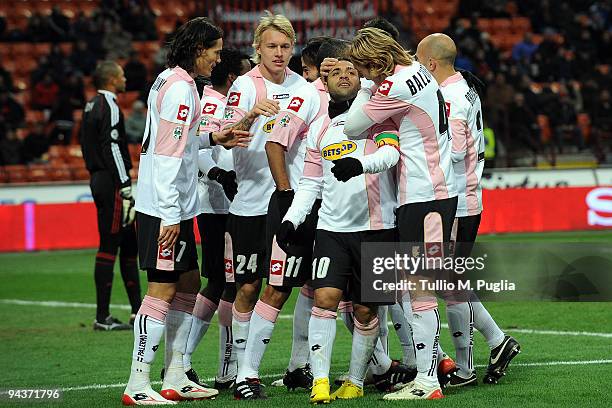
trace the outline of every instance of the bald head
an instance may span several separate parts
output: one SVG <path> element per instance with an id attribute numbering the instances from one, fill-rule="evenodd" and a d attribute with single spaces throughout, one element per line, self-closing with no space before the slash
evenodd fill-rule
<path id="1" fill-rule="evenodd" d="M 427 36 L 418 44 L 417 53 L 419 60 L 422 64 L 427 65 L 428 60 L 431 59 L 437 60 L 439 64 L 454 66 L 454 64 L 457 53 L 457 49 L 453 40 L 448 36 L 442 33 L 436 33 Z M 420 55 L 424 57 L 422 61 Z"/>

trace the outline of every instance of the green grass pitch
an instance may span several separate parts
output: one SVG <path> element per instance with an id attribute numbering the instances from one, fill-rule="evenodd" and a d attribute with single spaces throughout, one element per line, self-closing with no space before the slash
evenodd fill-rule
<path id="1" fill-rule="evenodd" d="M 131 332 L 94 332 L 91 327 L 95 311 L 91 306 L 39 303 L 53 301 L 91 304 L 95 302 L 93 276 L 94 250 L 83 250 L 0 255 L 0 348 L 1 362 L 0 390 L 15 388 L 62 388 L 62 402 L 44 402 L 6 401 L 6 394 L 0 398 L 0 406 L 33 407 L 53 406 L 86 407 L 118 407 L 125 382 L 129 374 L 133 336 Z M 551 303 L 505 302 L 486 305 L 501 327 L 518 339 L 524 351 L 511 364 L 508 374 L 497 386 L 480 385 L 467 389 L 445 390 L 445 400 L 414 402 L 389 402 L 381 400 L 382 394 L 368 388 L 364 399 L 332 402 L 336 407 L 411 406 L 519 407 L 612 406 L 609 388 L 612 381 L 612 303 Z M 261 368 L 264 383 L 268 384 L 284 373 L 291 349 L 291 318 L 280 318 Z M 233 401 L 230 393 L 224 392 L 216 400 L 181 404 L 191 406 L 239 406 L 245 404 L 251 407 L 308 406 L 308 392 L 294 392 L 268 386 L 266 390 L 271 399 L 264 401 Z M 612 232 L 590 232 L 496 236 L 482 236 L 480 241 L 612 242 Z M 216 371 L 217 328 L 214 323 L 194 356 L 194 366 L 202 377 L 212 377 Z M 340 320 L 331 369 L 334 375 L 347 370 L 351 342 Z M 481 380 L 489 350 L 478 332 L 475 336 L 475 360 Z M 127 305 L 120 275 L 116 272 L 112 301 L 116 305 Z M 392 357 L 401 356 L 397 339 L 391 327 L 389 339 Z M 443 329 L 441 342 L 447 352 L 454 353 L 448 330 Z M 162 365 L 159 352 L 151 374 L 155 381 Z M 127 320 L 128 310 L 116 308 L 112 312 L 117 317 Z M 295 295 L 280 314 L 291 315 Z M 28 301 L 18 305 L 15 300 Z"/>

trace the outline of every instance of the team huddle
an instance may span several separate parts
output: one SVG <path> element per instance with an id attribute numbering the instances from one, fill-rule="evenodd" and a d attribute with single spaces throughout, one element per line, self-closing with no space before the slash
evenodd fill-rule
<path id="1" fill-rule="evenodd" d="M 169 47 L 168 68 L 158 76 L 150 91 L 135 204 L 141 269 L 147 270 L 148 288 L 134 322 L 135 335 L 131 374 L 121 402 L 126 405 L 175 404 L 179 401 L 214 398 L 222 389 L 231 389 L 235 399 L 267 399 L 258 373 L 278 317 L 294 288 L 300 288 L 293 313 L 292 351 L 285 376 L 274 384 L 310 390 L 311 404 L 363 397 L 365 385 L 375 385 L 385 400 L 442 399 L 442 388 L 476 385 L 477 377 L 473 362 L 473 328 L 481 332 L 492 352 L 483 382 L 495 385 L 510 362 L 521 350 L 517 341 L 503 332 L 473 293 L 468 297 L 422 290 L 406 291 L 392 303 L 362 297 L 362 257 L 363 243 L 468 243 L 456 246 L 455 255 L 468 256 L 477 234 L 482 208 L 480 180 L 484 164 L 483 120 L 479 95 L 482 85 L 476 77 L 453 69 L 457 50 L 451 37 L 434 33 L 421 41 L 414 57 L 397 42 L 398 30 L 382 18 L 368 21 L 351 42 L 327 37 L 311 38 L 301 52 L 303 75 L 287 69 L 295 43 L 295 32 L 285 16 L 266 13 L 254 33 L 253 69 L 247 56 L 223 46 L 223 32 L 206 18 L 195 18 L 178 29 Z M 213 389 L 200 382 L 191 358 L 218 311 L 219 361 Z M 332 394 L 329 375 L 338 314 L 353 337 L 348 373 L 335 381 L 340 385 Z M 452 359 L 441 349 L 438 298 L 444 300 L 456 358 Z M 161 392 L 151 388 L 150 369 L 163 334 L 166 340 Z M 388 351 L 388 314 L 402 346 L 402 359 L 392 360 Z M 202 266 L 199 271 L 193 222 L 196 217 L 202 243 Z M 194 78 L 203 76 L 211 82 L 199 93 Z M 207 278 L 207 286 L 200 290 L 200 275 Z"/>

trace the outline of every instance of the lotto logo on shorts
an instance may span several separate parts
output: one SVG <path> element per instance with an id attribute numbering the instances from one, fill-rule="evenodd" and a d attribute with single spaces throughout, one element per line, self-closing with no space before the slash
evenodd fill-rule
<path id="1" fill-rule="evenodd" d="M 173 249 L 171 248 L 164 248 L 160 245 L 158 248 L 158 259 L 164 260 L 168 260 L 172 261 L 174 259 L 173 254 Z"/>
<path id="2" fill-rule="evenodd" d="M 388 96 L 388 95 L 393 84 L 393 82 L 386 80 L 384 80 L 378 88 L 378 92 L 382 94 L 383 95 Z"/>
<path id="3" fill-rule="evenodd" d="M 298 112 L 302 105 L 304 101 L 305 100 L 299 97 L 294 97 L 290 102 L 288 106 L 288 109 Z"/>
<path id="4" fill-rule="evenodd" d="M 228 97 L 227 101 L 227 105 L 230 106 L 238 106 L 239 104 L 241 94 L 238 92 L 231 92 Z"/>
<path id="5" fill-rule="evenodd" d="M 282 275 L 283 271 L 284 262 L 279 260 L 271 260 L 270 265 L 270 274 L 273 275 Z"/>
<path id="6" fill-rule="evenodd" d="M 426 257 L 442 257 L 442 243 L 436 242 L 427 242 L 429 243 L 425 243 L 425 247 Z"/>
<path id="7" fill-rule="evenodd" d="M 189 111 L 189 107 L 181 104 L 178 109 L 177 119 L 182 121 L 186 121 Z"/>
<path id="8" fill-rule="evenodd" d="M 206 103 L 203 108 L 202 114 L 209 115 L 214 115 L 215 111 L 216 111 L 217 105 L 212 103 Z"/>
<path id="9" fill-rule="evenodd" d="M 232 274 L 233 272 L 233 263 L 232 259 L 225 258 L 224 261 L 224 270 L 226 274 Z"/>

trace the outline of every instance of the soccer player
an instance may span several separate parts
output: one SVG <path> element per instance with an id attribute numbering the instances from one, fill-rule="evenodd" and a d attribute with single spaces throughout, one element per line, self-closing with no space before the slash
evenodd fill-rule
<path id="1" fill-rule="evenodd" d="M 214 66 L 218 61 L 222 45 L 222 31 L 205 18 L 195 18 L 186 23 L 177 30 L 169 47 L 166 70 L 159 74 L 151 88 L 148 99 L 147 123 L 142 148 L 136 205 L 139 242 L 140 266 L 147 271 L 148 289 L 134 323 L 134 345 L 130 377 L 122 398 L 124 405 L 171 404 L 176 400 L 188 400 L 210 398 L 218 394 L 218 390 L 205 388 L 189 380 L 183 367 L 183 357 L 191 324 L 193 308 L 200 284 L 193 226 L 193 220 L 199 209 L 197 190 L 197 162 L 198 148 L 224 143 L 228 146 L 247 146 L 249 133 L 230 130 L 210 133 L 207 137 L 198 137 L 201 112 L 199 97 L 193 78 L 199 75 L 209 77 Z M 149 372 L 165 329 L 166 368 L 161 395 L 151 388 Z"/>
<path id="2" fill-rule="evenodd" d="M 320 76 L 319 69 L 319 65 L 316 60 L 318 51 L 322 43 L 324 43 L 332 37 L 324 36 L 318 36 L 310 39 L 306 44 L 301 53 L 302 71 L 302 76 L 309 82 L 316 82 Z"/>
<path id="3" fill-rule="evenodd" d="M 216 146 L 211 149 L 204 149 L 199 151 L 198 163 L 200 171 L 198 187 L 201 214 L 196 217 L 201 239 L 201 245 L 203 261 L 201 275 L 207 278 L 207 286 L 197 295 L 193 313 L 193 318 L 183 362 L 188 378 L 199 384 L 199 379 L 191 363 L 192 355 L 208 329 L 214 313 L 218 310 L 219 326 L 219 363 L 214 389 L 227 389 L 234 383 L 237 368 L 235 360 L 231 360 L 232 330 L 231 326 L 232 312 L 232 305 L 235 295 L 235 284 L 226 284 L 224 272 L 224 235 L 228 209 L 237 189 L 233 167 L 232 150 L 228 150 L 221 146 Z M 204 86 L 201 100 L 202 114 L 200 129 L 201 136 L 207 136 L 208 132 L 219 131 L 226 103 L 226 95 L 234 80 L 249 71 L 251 67 L 247 56 L 234 49 L 223 49 L 220 56 L 221 60 L 213 69 L 210 78 L 212 86 Z"/>
<path id="4" fill-rule="evenodd" d="M 391 117 L 399 128 L 400 161 L 397 167 L 398 195 L 397 221 L 400 241 L 414 243 L 436 243 L 449 242 L 457 204 L 457 194 L 451 160 L 450 139 L 444 101 L 437 84 L 427 69 L 414 60 L 400 45 L 382 30 L 374 28 L 366 28 L 359 31 L 351 45 L 351 59 L 361 74 L 379 85 L 374 96 L 364 87 L 351 107 L 344 130 L 350 138 L 358 138 L 368 128 Z M 421 291 L 411 292 L 413 316 L 411 321 L 418 374 L 413 384 L 395 393 L 386 395 L 384 399 L 434 399 L 443 397 L 436 374 L 437 369 L 440 322 L 435 294 Z M 371 170 L 355 160 L 343 158 L 336 166 L 348 175 L 357 175 Z"/>
<path id="5" fill-rule="evenodd" d="M 453 40 L 445 34 L 437 33 L 425 37 L 418 45 L 416 54 L 420 63 L 428 69 L 439 84 L 445 101 L 453 137 L 452 142 L 452 156 L 458 191 L 458 201 L 456 217 L 456 256 L 467 257 L 476 238 L 482 211 L 482 195 L 480 182 L 484 166 L 484 155 L 483 120 L 480 96 L 483 84 L 473 74 L 457 72 L 453 66 L 458 51 Z M 477 379 L 473 363 L 473 327 L 479 330 L 484 336 L 491 350 L 488 369 L 482 382 L 495 383 L 503 375 L 509 363 L 520 351 L 520 346 L 514 338 L 504 334 L 481 302 L 472 295 L 471 301 L 447 300 L 447 316 L 452 338 L 456 351 L 456 361 L 459 371 L 451 376 L 448 386 L 455 387 L 476 384 Z"/>
<path id="6" fill-rule="evenodd" d="M 309 326 L 310 357 L 314 378 L 310 401 L 314 403 L 326 403 L 333 399 L 351 399 L 363 396 L 363 385 L 367 368 L 379 336 L 379 325 L 376 306 L 362 301 L 360 295 L 360 256 L 362 243 L 391 241 L 395 239 L 394 216 L 395 200 L 393 174 L 389 171 L 373 175 L 362 175 L 347 182 L 339 182 L 336 178 L 341 177 L 334 164 L 343 156 L 366 162 L 373 167 L 380 168 L 380 161 L 386 161 L 386 166 L 391 167 L 399 158 L 399 153 L 393 145 L 397 145 L 397 134 L 381 132 L 375 135 L 378 140 L 387 140 L 388 145 L 381 144 L 379 150 L 372 137 L 353 142 L 346 140 L 343 131 L 349 106 L 359 90 L 360 84 L 358 73 L 351 62 L 341 59 L 327 76 L 327 85 L 331 99 L 327 115 L 314 122 L 308 134 L 307 151 L 303 174 L 293 203 L 286 214 L 276 237 L 283 246 L 290 246 L 299 236 L 296 231 L 305 219 L 318 195 L 322 193 L 322 201 L 316 233 L 312 274 L 312 285 L 315 290 L 315 301 Z M 354 312 L 354 329 L 349 377 L 336 392 L 330 396 L 329 373 L 333 343 L 335 338 L 337 310 L 340 300 L 348 288 L 353 302 Z"/>
<path id="7" fill-rule="evenodd" d="M 275 189 L 264 147 L 274 126 L 278 112 L 291 106 L 297 108 L 301 102 L 294 98 L 296 90 L 307 82 L 304 78 L 287 68 L 295 41 L 295 33 L 288 19 L 281 15 L 273 15 L 267 12 L 256 29 L 253 44 L 255 50 L 254 61 L 259 65 L 235 81 L 229 91 L 222 127 L 249 131 L 253 132 L 253 141 L 247 149 L 240 149 L 233 152 L 238 191 L 230 206 L 226 229 L 225 256 L 226 281 L 236 283 L 237 293 L 233 308 L 232 326 L 234 339 L 232 352 L 236 353 L 238 364 L 238 373 L 234 396 L 238 399 L 250 399 L 265 398 L 256 369 L 259 365 L 265 346 L 269 341 L 279 310 L 271 305 L 281 301 L 279 298 L 257 303 L 261 285 L 261 278 L 268 275 L 269 268 L 267 260 L 266 225 L 268 205 Z"/>
<path id="8" fill-rule="evenodd" d="M 98 91 L 95 97 L 85 105 L 80 137 L 84 160 L 91 176 L 90 185 L 97 211 L 99 239 L 99 247 L 96 256 L 94 275 L 96 290 L 96 317 L 93 324 L 94 330 L 131 330 L 133 321 L 141 303 L 140 282 L 136 261 L 137 251 L 136 232 L 133 223 L 135 217 L 131 183 L 129 172 L 132 166 L 127 143 L 123 114 L 116 101 L 117 94 L 125 91 L 126 80 L 122 68 L 114 61 L 102 61 L 96 68 L 93 74 L 93 81 Z M 130 324 L 125 324 L 110 315 L 109 307 L 112 287 L 114 262 L 120 249 L 119 260 L 121 274 L 132 309 Z"/>

